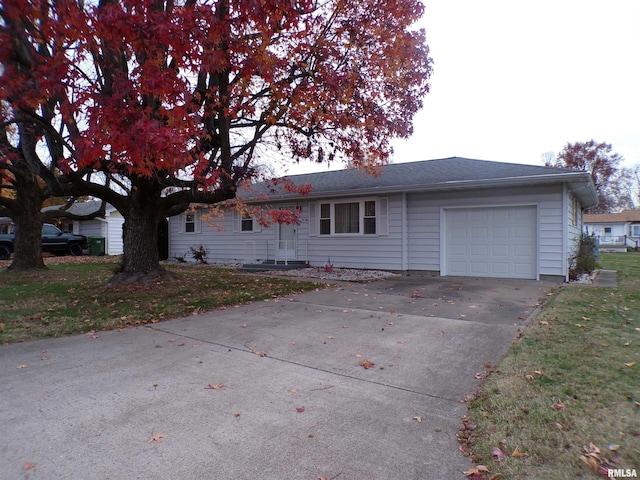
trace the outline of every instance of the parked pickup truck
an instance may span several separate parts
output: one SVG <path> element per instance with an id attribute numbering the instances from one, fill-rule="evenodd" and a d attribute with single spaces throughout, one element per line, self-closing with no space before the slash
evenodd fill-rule
<path id="1" fill-rule="evenodd" d="M 42 251 L 59 255 L 69 254 L 75 256 L 82 255 L 84 249 L 88 249 L 88 240 L 86 236 L 65 233 L 53 225 L 49 224 L 44 224 L 42 228 Z M 8 260 L 14 249 L 15 233 L 8 234 L 0 235 L 0 260 Z"/>

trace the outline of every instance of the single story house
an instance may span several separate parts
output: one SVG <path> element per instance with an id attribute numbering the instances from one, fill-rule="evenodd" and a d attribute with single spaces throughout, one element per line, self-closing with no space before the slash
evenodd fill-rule
<path id="1" fill-rule="evenodd" d="M 444 159 L 386 165 L 375 176 L 355 169 L 298 175 L 287 177 L 297 185 L 311 184 L 313 190 L 307 195 L 272 191 L 258 183 L 251 191 L 239 191 L 239 198 L 248 206 L 285 210 L 297 216 L 297 224 L 275 223 L 267 227 L 245 209 L 243 214 L 232 208 L 195 206 L 183 214 L 169 219 L 169 256 L 188 259 L 191 248 L 204 247 L 211 262 L 303 261 L 315 267 L 331 263 L 335 267 L 379 269 L 395 271 L 432 271 L 444 276 L 464 276 L 536 279 L 546 275 L 568 278 L 569 258 L 583 229 L 583 208 L 597 204 L 597 196 L 590 174 L 581 171 L 453 157 Z"/>
<path id="2" fill-rule="evenodd" d="M 585 226 L 585 233 L 595 236 L 598 240 L 600 246 L 600 250 L 607 251 L 619 251 L 623 252 L 631 250 L 637 251 L 640 246 L 640 210 L 624 210 L 619 213 L 591 214 L 585 214 L 584 224 Z"/>

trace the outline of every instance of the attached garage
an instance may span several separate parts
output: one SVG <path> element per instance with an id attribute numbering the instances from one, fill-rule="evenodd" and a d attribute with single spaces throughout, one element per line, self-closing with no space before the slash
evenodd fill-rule
<path id="1" fill-rule="evenodd" d="M 536 206 L 502 206 L 496 207 L 461 208 L 444 208 L 441 217 L 443 221 L 442 253 L 444 258 L 442 274 L 454 276 L 479 276 L 483 277 L 537 279 L 537 210 Z"/>

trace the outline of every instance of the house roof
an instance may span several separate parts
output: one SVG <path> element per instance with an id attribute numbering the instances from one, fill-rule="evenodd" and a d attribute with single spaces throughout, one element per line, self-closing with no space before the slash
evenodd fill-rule
<path id="1" fill-rule="evenodd" d="M 590 214 L 584 214 L 584 223 L 617 223 L 640 222 L 640 210 L 623 210 L 622 212 L 618 213 Z"/>
<path id="2" fill-rule="evenodd" d="M 320 197 L 417 191 L 439 191 L 478 188 L 490 188 L 498 186 L 513 186 L 536 185 L 563 182 L 567 182 L 583 205 L 590 206 L 597 204 L 597 196 L 589 172 L 551 167 L 497 162 L 455 157 L 442 159 L 392 164 L 381 167 L 377 176 L 355 169 L 305 174 L 286 177 L 299 186 L 309 184 L 313 187 L 309 197 Z M 261 194 L 267 194 L 270 200 L 294 198 L 299 194 L 267 192 L 265 185 L 255 185 L 256 193 L 239 195 L 247 200 L 258 200 Z"/>

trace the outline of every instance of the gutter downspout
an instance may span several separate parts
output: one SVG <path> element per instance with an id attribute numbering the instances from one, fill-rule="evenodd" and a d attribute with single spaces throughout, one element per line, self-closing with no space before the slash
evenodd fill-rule
<path id="1" fill-rule="evenodd" d="M 569 282 L 569 271 L 568 264 L 569 260 L 568 245 L 568 196 L 569 196 L 567 183 L 563 183 L 562 196 L 562 257 L 563 261 L 562 266 L 562 273 L 565 278 L 565 282 Z"/>
<path id="2" fill-rule="evenodd" d="M 407 233 L 408 225 L 407 198 L 407 193 L 403 192 L 401 197 L 402 219 L 401 240 L 402 244 L 401 248 L 402 252 L 402 270 L 406 272 L 409 268 L 408 255 L 408 231 Z"/>

